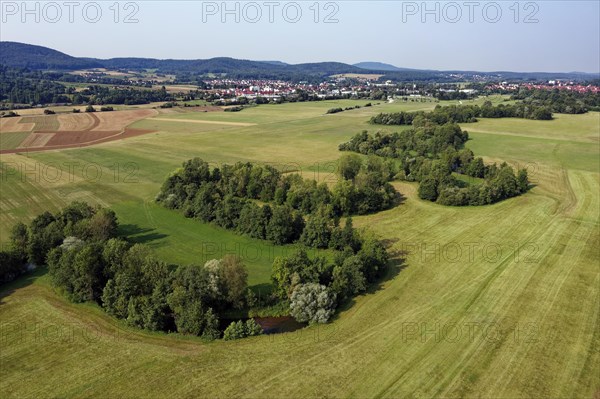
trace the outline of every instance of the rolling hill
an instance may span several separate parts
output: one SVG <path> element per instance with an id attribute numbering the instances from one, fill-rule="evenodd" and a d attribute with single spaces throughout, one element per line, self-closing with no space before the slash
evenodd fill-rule
<path id="1" fill-rule="evenodd" d="M 521 80 L 536 80 L 559 79 L 586 80 L 598 79 L 599 75 L 575 72 L 569 73 L 556 73 L 544 72 L 534 73 L 512 72 L 443 71 L 400 68 L 393 65 L 377 62 L 363 62 L 353 65 L 337 62 L 326 62 L 291 64 L 278 61 L 260 61 L 246 60 L 224 57 L 190 60 L 139 58 L 130 57 L 105 59 L 74 57 L 47 47 L 15 42 L 0 41 L 0 63 L 9 67 L 26 68 L 37 70 L 60 70 L 64 71 L 93 68 L 100 68 L 136 70 L 154 69 L 163 73 L 180 74 L 224 74 L 233 78 L 308 80 L 314 81 L 338 74 L 354 74 L 375 73 L 384 75 L 384 79 L 390 79 L 398 81 L 441 81 L 448 82 L 487 78 L 494 80 L 502 79 Z"/>
<path id="2" fill-rule="evenodd" d="M 41 46 L 26 44 L 15 42 L 2 41 L 0 44 L 0 63 L 9 66 L 14 67 L 34 69 L 46 69 L 69 70 L 92 68 L 96 68 L 103 66 L 96 60 L 79 58 L 73 57 L 56 50 Z"/>

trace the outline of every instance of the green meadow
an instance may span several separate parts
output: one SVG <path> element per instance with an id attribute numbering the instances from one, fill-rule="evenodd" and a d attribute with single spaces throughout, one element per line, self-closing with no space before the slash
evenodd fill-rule
<path id="1" fill-rule="evenodd" d="M 331 323 L 284 334 L 208 343 L 195 338 L 133 330 L 92 304 L 73 304 L 54 291 L 42 269 L 0 289 L 0 395 L 5 398 L 44 397 L 276 397 L 434 397 L 594 397 L 600 389 L 600 268 L 600 113 L 557 115 L 554 121 L 492 119 L 462 126 L 472 138 L 466 145 L 487 161 L 506 162 L 528 168 L 534 188 L 525 195 L 486 207 L 446 207 L 418 199 L 414 183 L 393 182 L 405 200 L 392 210 L 355 218 L 355 226 L 369 228 L 389 243 L 395 259 L 384 281 L 337 314 Z M 118 214 L 122 233 L 150 246 L 159 257 L 170 263 L 196 263 L 231 252 L 241 254 L 248 266 L 250 285 L 268 284 L 272 259 L 291 249 L 237 235 L 211 225 L 205 225 L 153 204 L 162 181 L 187 158 L 200 157 L 214 164 L 244 161 L 266 163 L 322 181 L 334 181 L 335 162 L 340 156 L 337 146 L 362 130 L 392 132 L 397 128 L 370 126 L 367 119 L 380 112 L 428 110 L 437 104 L 395 101 L 328 115 L 328 108 L 365 105 L 369 100 L 263 105 L 238 112 L 164 114 L 132 124 L 133 128 L 152 129 L 155 133 L 80 149 L 1 155 L 0 242 L 6 243 L 11 224 L 28 220 L 44 210 L 56 210 L 75 199 L 112 207 Z M 253 124 L 247 126 L 207 123 L 201 121 Z"/>

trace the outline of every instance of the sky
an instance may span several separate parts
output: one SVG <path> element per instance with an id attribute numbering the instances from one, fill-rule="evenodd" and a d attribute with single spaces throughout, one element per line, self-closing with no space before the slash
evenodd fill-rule
<path id="1" fill-rule="evenodd" d="M 330 61 L 353 63 L 364 61 L 377 61 L 408 68 L 443 70 L 581 72 L 600 72 L 600 1 L 457 1 L 453 2 L 389 1 L 257 1 L 253 2 L 189 1 L 58 1 L 51 2 L 0 1 L 0 39 L 46 46 L 74 56 L 99 58 L 134 57 L 185 59 L 203 59 L 222 56 L 256 60 L 275 60 L 291 63 Z"/>

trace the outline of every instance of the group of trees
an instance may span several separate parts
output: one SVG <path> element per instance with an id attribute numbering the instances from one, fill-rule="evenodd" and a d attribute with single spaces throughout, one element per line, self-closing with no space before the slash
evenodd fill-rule
<path id="1" fill-rule="evenodd" d="M 114 108 L 111 106 L 102 106 L 99 111 L 106 112 L 114 111 Z M 96 109 L 90 104 L 85 108 L 85 112 L 96 112 Z M 73 111 L 74 113 L 78 113 L 79 111 L 78 109 L 74 109 Z"/>
<path id="2" fill-rule="evenodd" d="M 17 277 L 29 267 L 43 265 L 46 260 L 46 256 L 50 250 L 62 244 L 65 238 L 73 236 L 91 242 L 102 241 L 108 239 L 116 234 L 117 222 L 114 212 L 104 208 L 95 208 L 80 202 L 74 202 L 56 214 L 45 212 L 34 218 L 28 226 L 22 223 L 18 223 L 11 229 L 10 241 L 7 250 L 0 252 L 0 282 L 7 282 Z"/>
<path id="3" fill-rule="evenodd" d="M 448 169 L 443 160 L 436 160 L 426 165 L 420 172 L 423 177 L 420 181 L 418 193 L 420 198 L 436 202 L 443 205 L 459 206 L 474 205 L 485 205 L 490 204 L 525 193 L 529 188 L 527 172 L 524 168 L 517 172 L 509 165 L 502 163 L 499 167 L 494 164 L 483 167 L 484 182 L 477 184 L 466 184 L 452 175 L 452 169 Z"/>
<path id="4" fill-rule="evenodd" d="M 79 202 L 74 202 L 56 214 L 45 212 L 33 219 L 29 226 L 19 223 L 14 226 L 11 234 L 9 250 L 0 252 L 0 282 L 7 282 L 17 277 L 26 270 L 27 263 L 39 266 L 47 265 L 52 283 L 73 302 L 95 302 L 102 306 L 106 312 L 125 321 L 130 325 L 148 330 L 173 331 L 214 339 L 220 337 L 219 318 L 221 313 L 233 309 L 241 309 L 245 306 L 248 293 L 246 267 L 238 257 L 229 255 L 220 260 L 210 260 L 202 266 L 192 265 L 186 266 L 168 265 L 154 257 L 148 247 L 140 244 L 133 245 L 117 236 L 118 221 L 113 211 Z"/>
<path id="5" fill-rule="evenodd" d="M 457 150 L 462 148 L 464 144 L 469 139 L 468 132 L 462 130 L 459 125 L 452 123 L 441 125 L 430 123 L 422 125 L 416 123 L 413 128 L 390 134 L 384 134 L 380 132 L 370 135 L 366 130 L 354 136 L 347 142 L 339 145 L 339 151 L 351 151 L 366 155 L 376 155 L 386 158 L 410 159 L 415 157 L 434 158 L 449 148 Z"/>
<path id="6" fill-rule="evenodd" d="M 365 232 L 360 233 L 353 227 L 351 218 L 347 217 L 343 225 L 339 223 L 340 218 L 351 214 L 375 211 L 391 205 L 395 194 L 388 181 L 395 173 L 392 163 L 377 157 L 369 157 L 366 163 L 356 153 L 342 156 L 339 165 L 340 182 L 331 191 L 325 183 L 318 184 L 313 180 L 304 180 L 298 174 L 283 175 L 273 167 L 240 163 L 211 169 L 207 163 L 197 158 L 188 161 L 165 181 L 156 200 L 169 208 L 182 210 L 187 217 L 193 217 L 260 239 L 267 239 L 277 244 L 297 242 L 311 248 L 328 248 L 336 253 L 333 264 L 321 257 L 310 258 L 303 248 L 288 257 L 278 258 L 274 261 L 272 278 L 275 298 L 290 304 L 290 312 L 298 320 L 304 322 L 326 322 L 334 311 L 337 303 L 366 290 L 367 286 L 380 277 L 388 262 L 388 255 L 381 242 Z M 230 327 L 230 336 L 240 336 L 246 327 L 238 323 Z M 385 193 L 384 199 L 378 197 L 380 192 Z"/>
<path id="7" fill-rule="evenodd" d="M 93 105 L 114 104 L 123 104 L 127 105 L 144 104 L 152 102 L 169 101 L 173 101 L 174 97 L 166 91 L 164 86 L 157 90 L 126 87 L 112 87 L 95 85 L 91 85 L 86 88 L 78 92 L 73 93 L 72 97 L 70 102 L 74 104 L 89 104 Z"/>
<path id="8" fill-rule="evenodd" d="M 19 223 L 12 230 L 9 251 L 0 252 L 0 277 L 4 283 L 23 273 L 27 262 L 47 266 L 52 284 L 73 302 L 96 302 L 108 313 L 132 326 L 153 331 L 177 332 L 212 339 L 220 338 L 219 321 L 223 315 L 234 310 L 242 310 L 260 304 L 247 286 L 248 273 L 240 258 L 229 254 L 220 260 L 210 260 L 203 265 L 170 265 L 155 258 L 149 248 L 117 237 L 118 222 L 113 211 L 99 207 L 94 208 L 84 203 L 75 202 L 56 213 L 45 212 L 34 219 L 29 226 Z M 288 257 L 279 257 L 274 261 L 272 276 L 274 287 L 273 294 L 267 302 L 285 304 L 299 322 L 326 323 L 335 311 L 338 302 L 362 292 L 384 272 L 388 261 L 388 255 L 382 243 L 369 233 L 353 229 L 351 219 L 347 218 L 344 227 L 328 231 L 328 243 L 335 252 L 333 264 L 323 257 L 309 257 L 303 246 Z M 245 322 L 234 322 L 224 331 L 224 339 L 234 339 L 261 334 L 263 330 L 251 319 Z M 312 239 L 323 239 L 317 233 Z"/>
<path id="9" fill-rule="evenodd" d="M 595 93 L 592 91 L 581 92 L 562 89 L 547 90 L 522 88 L 516 93 L 512 95 L 512 100 L 520 100 L 525 103 L 549 108 L 553 113 L 578 114 L 586 113 L 588 110 L 593 111 L 600 111 L 600 93 Z"/>
<path id="10" fill-rule="evenodd" d="M 342 108 L 340 107 L 339 107 L 328 109 L 326 113 L 329 114 L 333 114 L 342 112 L 355 109 L 359 109 L 362 107 L 359 105 L 354 105 L 356 106 Z M 371 103 L 369 103 L 364 107 L 371 106 Z"/>
<path id="11" fill-rule="evenodd" d="M 336 253 L 333 263 L 329 262 L 323 257 L 309 258 L 305 250 L 300 249 L 288 257 L 278 258 L 274 261 L 272 279 L 275 295 L 281 299 L 290 303 L 290 312 L 299 322 L 320 323 L 326 323 L 334 312 L 338 303 L 363 292 L 385 272 L 388 263 L 389 257 L 382 243 L 372 235 L 367 233 L 360 234 L 349 229 L 345 231 L 353 236 L 346 240 L 351 242 Z"/>
<path id="12" fill-rule="evenodd" d="M 539 120 L 552 120 L 552 109 L 543 104 L 525 102 L 521 102 L 514 104 L 501 104 L 494 107 L 490 101 L 486 101 L 483 106 L 473 105 L 458 105 L 443 106 L 437 105 L 433 110 L 428 112 L 422 111 L 413 112 L 381 113 L 371 118 L 370 123 L 384 125 L 421 125 L 429 122 L 440 125 L 448 123 L 471 123 L 476 122 L 478 117 L 485 118 L 521 118 Z"/>
<path id="13" fill-rule="evenodd" d="M 186 217 L 194 218 L 245 234 L 255 238 L 269 240 L 279 245 L 299 241 L 311 247 L 327 248 L 339 229 L 339 218 L 353 214 L 365 214 L 392 207 L 396 198 L 396 192 L 388 182 L 390 172 L 384 166 L 372 164 L 363 165 L 360 157 L 354 156 L 340 162 L 340 180 L 331 191 L 325 182 L 319 184 L 313 180 L 306 180 L 297 174 L 283 175 L 274 167 L 240 163 L 211 169 L 207 163 L 197 158 L 187 161 L 165 181 L 156 200 L 171 209 L 181 209 Z"/>
<path id="14" fill-rule="evenodd" d="M 400 160 L 400 170 L 396 177 L 404 180 L 420 182 L 418 195 L 423 199 L 435 201 L 441 204 L 458 206 L 491 204 L 523 193 L 529 189 L 529 184 L 526 170 L 515 171 L 505 163 L 499 166 L 495 164 L 485 165 L 481 157 L 475 157 L 471 150 L 464 148 L 464 144 L 468 139 L 468 133 L 454 123 L 437 124 L 418 116 L 413 122 L 413 128 L 398 133 L 388 134 L 377 133 L 372 135 L 364 131 L 352 137 L 350 141 L 339 145 L 340 151 L 352 151 L 367 155 L 394 158 Z M 468 184 L 456 178 L 454 174 L 461 174 L 484 180 L 479 184 Z"/>
<path id="15" fill-rule="evenodd" d="M 196 265 L 169 266 L 151 256 L 146 247 L 135 245 L 128 249 L 124 242 L 115 240 L 107 242 L 103 253 L 106 264 L 105 269 L 109 275 L 101 297 L 102 305 L 107 312 L 118 318 L 125 319 L 129 325 L 151 330 L 172 331 L 215 339 L 220 336 L 219 321 L 221 313 L 233 308 L 238 309 L 243 308 L 247 290 L 247 270 L 239 258 L 229 255 L 221 260 L 209 260 L 203 267 Z"/>
<path id="16" fill-rule="evenodd" d="M 208 261 L 203 267 L 195 265 L 177 266 L 169 265 L 153 257 L 149 249 L 141 244 L 132 245 L 116 237 L 105 241 L 85 241 L 75 237 L 68 237 L 62 244 L 49 251 L 47 258 L 49 273 L 54 284 L 67 294 L 72 301 L 79 302 L 91 301 L 98 303 L 110 314 L 138 328 L 160 331 L 173 331 L 214 339 L 219 337 L 219 313 L 228 309 L 242 307 L 247 289 L 247 271 L 239 258 L 227 255 L 224 259 Z"/>

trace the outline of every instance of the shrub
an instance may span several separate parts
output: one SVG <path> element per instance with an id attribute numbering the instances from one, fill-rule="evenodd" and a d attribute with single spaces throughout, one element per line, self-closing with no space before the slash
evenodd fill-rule
<path id="1" fill-rule="evenodd" d="M 260 335 L 264 332 L 263 331 L 262 327 L 252 318 L 251 318 L 246 321 L 245 326 L 245 331 L 247 336 L 253 336 Z"/>
<path id="2" fill-rule="evenodd" d="M 226 340 L 231 340 L 244 338 L 246 337 L 259 335 L 263 333 L 262 327 L 252 318 L 249 318 L 245 323 L 240 320 L 236 322 L 232 322 L 226 329 L 224 332 L 223 339 Z"/>
<path id="3" fill-rule="evenodd" d="M 226 340 L 231 340 L 243 338 L 245 337 L 245 328 L 244 323 L 240 320 L 236 322 L 233 322 L 225 329 L 223 339 Z"/>
<path id="4" fill-rule="evenodd" d="M 242 106 L 231 106 L 233 107 L 228 107 L 223 110 L 226 112 L 238 112 L 243 110 L 245 108 Z"/>

